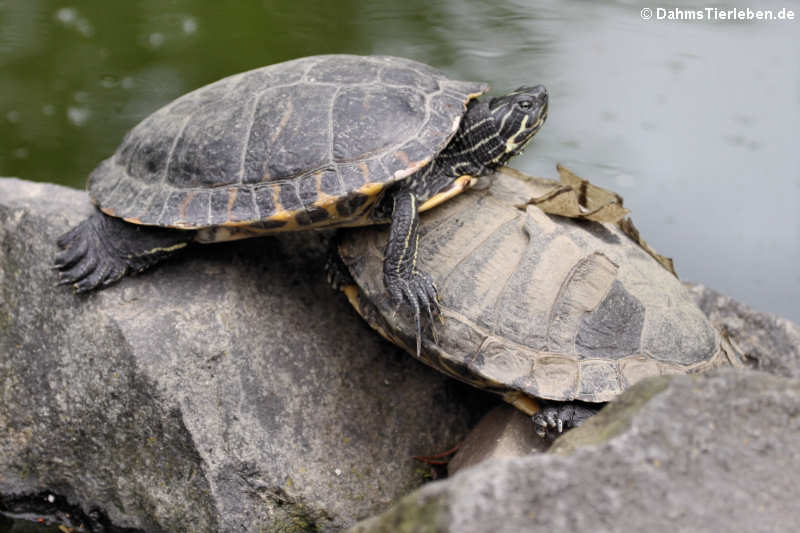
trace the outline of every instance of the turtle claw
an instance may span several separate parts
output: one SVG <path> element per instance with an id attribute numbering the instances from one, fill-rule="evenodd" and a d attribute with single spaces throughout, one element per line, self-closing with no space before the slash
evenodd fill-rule
<path id="1" fill-rule="evenodd" d="M 435 316 L 442 324 L 444 321 L 440 311 L 438 293 L 432 279 L 427 273 L 422 272 L 417 274 L 423 276 L 424 276 L 426 280 L 424 286 L 426 293 L 425 305 L 429 321 L 431 334 L 434 343 L 438 345 L 438 339 L 434 325 L 435 325 Z"/>
<path id="2" fill-rule="evenodd" d="M 565 431 L 578 426 L 600 409 L 600 406 L 594 406 L 588 407 L 575 402 L 566 402 L 560 404 L 547 406 L 543 407 L 541 411 L 533 415 L 532 419 L 536 434 L 540 437 L 549 440 L 553 440 Z"/>
<path id="3" fill-rule="evenodd" d="M 438 294 L 431 276 L 424 272 L 414 271 L 414 279 L 418 287 L 417 291 L 418 299 L 425 308 L 430 324 L 433 325 L 434 321 L 434 314 L 439 315 Z"/>
<path id="4" fill-rule="evenodd" d="M 96 270 L 97 264 L 97 258 L 90 256 L 73 265 L 71 268 L 61 267 L 59 274 L 59 280 L 58 285 L 65 285 L 74 284 L 76 289 L 79 292 L 84 292 L 78 289 L 78 284 Z"/>
<path id="5" fill-rule="evenodd" d="M 58 285 L 72 285 L 76 293 L 83 293 L 98 287 L 107 285 L 123 276 L 126 272 L 127 266 L 121 259 L 110 253 L 101 236 L 101 231 L 103 215 L 95 214 L 59 238 L 57 242 L 60 250 L 55 259 L 54 263 L 59 272 L 59 278 Z"/>
<path id="6" fill-rule="evenodd" d="M 127 271 L 126 267 L 112 261 L 98 261 L 96 257 L 88 257 L 83 261 L 75 265 L 70 269 L 60 271 L 58 285 L 72 285 L 76 293 L 80 293 L 87 292 L 96 288 L 107 286 L 123 277 Z"/>
<path id="7" fill-rule="evenodd" d="M 79 263 L 81 259 L 85 257 L 88 250 L 88 239 L 82 238 L 78 226 L 63 235 L 58 239 L 57 244 L 61 250 L 55 259 L 54 268 L 63 271 Z"/>
<path id="8" fill-rule="evenodd" d="M 558 426 L 553 411 L 554 408 L 549 407 L 542 410 L 542 411 L 533 415 L 532 419 L 536 433 L 540 438 L 548 438 L 548 431 L 556 429 Z M 563 426 L 557 429 L 559 434 L 562 432 Z"/>
<path id="9" fill-rule="evenodd" d="M 54 261 L 55 268 L 59 271 L 59 285 L 70 285 L 79 293 L 105 287 L 120 279 L 129 272 L 140 272 L 182 247 L 193 238 L 193 232 L 159 228 L 141 228 L 97 211 L 57 240 L 59 250 Z"/>
<path id="10" fill-rule="evenodd" d="M 94 269 L 94 271 L 84 277 L 74 285 L 77 292 L 85 292 L 94 288 L 103 287 L 107 286 L 123 277 L 127 269 L 113 262 L 106 262 Z"/>
<path id="11" fill-rule="evenodd" d="M 427 273 L 414 270 L 407 280 L 397 280 L 388 287 L 391 296 L 396 308 L 400 306 L 405 302 L 410 306 L 415 321 L 416 337 L 416 353 L 419 358 L 421 354 L 422 334 L 422 323 L 421 316 L 423 307 L 433 327 L 434 316 L 439 315 L 438 295 L 432 279 Z"/>
<path id="12" fill-rule="evenodd" d="M 354 285 L 356 284 L 338 253 L 334 243 L 329 251 L 324 268 L 329 285 L 335 290 L 342 290 L 349 285 Z"/>

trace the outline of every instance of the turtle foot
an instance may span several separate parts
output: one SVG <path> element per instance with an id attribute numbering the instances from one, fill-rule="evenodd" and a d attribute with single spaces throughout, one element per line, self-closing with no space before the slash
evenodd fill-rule
<path id="1" fill-rule="evenodd" d="M 60 249 L 55 259 L 55 266 L 59 273 L 59 285 L 72 285 L 76 292 L 80 293 L 111 284 L 124 276 L 127 270 L 125 262 L 114 254 L 107 253 L 102 237 L 103 215 L 94 214 L 66 233 L 58 239 L 57 244 Z"/>
<path id="2" fill-rule="evenodd" d="M 421 312 L 425 310 L 432 328 L 434 321 L 434 317 L 439 315 L 438 295 L 431 276 L 424 272 L 413 270 L 409 275 L 403 278 L 397 277 L 391 277 L 384 280 L 386 286 L 394 303 L 398 307 L 404 303 L 408 304 L 415 320 L 416 336 L 416 351 L 418 358 L 421 354 L 422 328 Z"/>
<path id="3" fill-rule="evenodd" d="M 565 402 L 554 405 L 544 406 L 541 411 L 535 414 L 532 418 L 537 435 L 548 440 L 553 440 L 566 430 L 579 426 L 584 421 L 598 412 L 601 406 L 586 406 L 576 402 Z"/>
<path id="4" fill-rule="evenodd" d="M 57 242 L 59 249 L 54 262 L 55 267 L 59 272 L 59 285 L 72 285 L 76 292 L 80 293 L 105 287 L 119 280 L 129 272 L 141 272 L 154 264 L 170 253 L 185 246 L 195 232 L 137 226 L 96 211 L 94 214 L 60 237 Z"/>
<path id="5" fill-rule="evenodd" d="M 329 285 L 336 290 L 343 290 L 344 287 L 356 284 L 338 253 L 335 241 L 329 250 L 326 262 L 324 268 Z"/>

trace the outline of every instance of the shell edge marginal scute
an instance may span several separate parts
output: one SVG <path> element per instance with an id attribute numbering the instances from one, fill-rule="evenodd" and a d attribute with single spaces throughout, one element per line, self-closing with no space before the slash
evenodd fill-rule
<path id="1" fill-rule="evenodd" d="M 172 142 L 164 165 L 163 174 L 154 186 L 161 188 L 161 194 L 153 194 L 147 199 L 149 204 L 143 211 L 126 213 L 126 218 L 139 224 L 161 226 L 172 194 L 192 194 L 193 188 L 173 188 L 169 186 L 168 181 L 176 147 L 194 113 L 187 113 L 183 118 L 182 125 Z M 426 115 L 423 125 L 417 133 L 416 138 L 420 137 L 425 129 L 431 122 L 431 114 L 434 109 L 453 115 L 451 131 L 437 151 L 431 150 L 431 157 L 424 160 L 412 162 L 408 167 L 397 170 L 392 174 L 387 173 L 384 180 L 375 175 L 365 187 L 369 190 L 364 194 L 370 195 L 379 194 L 373 190 L 377 185 L 380 191 L 393 182 L 405 179 L 431 161 L 455 133 L 463 114 L 441 108 L 446 107 L 433 103 L 437 97 L 447 98 L 451 95 L 437 95 L 427 91 L 421 91 L 426 98 Z M 451 80 L 438 70 L 413 60 L 388 56 L 367 57 L 368 61 L 375 64 L 382 69 L 398 64 L 416 71 L 419 75 L 435 79 L 441 88 L 447 87 L 449 93 L 454 87 L 473 86 L 481 88 L 479 92 L 463 94 L 462 103 L 464 107 L 469 100 L 486 91 L 487 85 L 474 82 L 462 82 Z M 118 202 L 113 196 L 122 181 L 130 179 L 140 195 L 145 186 L 140 180 L 130 175 L 127 168 L 139 147 L 133 149 L 126 166 L 118 158 L 122 144 L 112 157 L 117 176 L 117 182 L 99 205 L 112 212 L 121 212 Z M 194 90 L 168 103 L 160 109 L 168 110 L 183 98 L 189 105 L 198 92 L 212 85 L 224 83 L 227 91 L 233 90 L 249 71 L 232 75 Z M 341 56 L 355 58 L 361 56 L 333 54 L 329 55 L 297 59 L 292 61 L 306 60 L 302 75 L 290 85 L 307 82 L 309 73 L 324 60 Z M 252 199 L 252 220 L 230 224 L 240 225 L 271 219 L 271 217 L 264 218 L 255 200 L 254 189 L 247 184 L 233 182 L 222 187 L 232 191 L 239 187 L 247 187 Z M 209 195 L 208 214 L 204 220 L 182 221 L 181 227 L 187 229 L 196 229 L 213 226 L 212 222 L 211 203 Z M 159 208 L 151 204 L 163 196 L 164 202 L 157 216 L 148 215 L 148 208 Z M 333 164 L 343 192 L 346 192 L 338 164 Z M 255 96 L 250 107 L 251 114 L 257 109 L 259 97 Z M 101 180 L 110 179 L 107 169 L 95 179 Z M 239 182 L 243 180 L 243 171 L 240 164 Z M 199 187 L 198 190 L 212 190 L 214 187 Z M 247 142 L 245 142 L 242 154 L 247 154 Z M 409 139 L 403 139 L 397 146 L 401 146 Z M 138 138 L 133 141 L 139 144 L 143 141 Z M 252 128 L 252 122 L 247 129 Z"/>

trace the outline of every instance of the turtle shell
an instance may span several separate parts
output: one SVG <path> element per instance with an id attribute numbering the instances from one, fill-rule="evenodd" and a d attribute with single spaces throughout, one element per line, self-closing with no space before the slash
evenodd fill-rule
<path id="1" fill-rule="evenodd" d="M 422 359 L 426 363 L 467 383 L 502 394 L 516 406 L 515 394 L 558 401 L 607 402 L 636 381 L 651 376 L 702 371 L 731 362 L 724 340 L 694 303 L 684 285 L 615 226 L 548 216 L 536 207 L 516 208 L 540 193 L 505 169 L 498 172 L 491 188 L 483 191 L 471 190 L 421 217 L 419 255 L 420 267 L 431 274 L 438 289 L 443 322 L 434 321 L 436 343 L 428 330 L 423 337 Z M 339 245 L 340 256 L 359 288 L 345 291 L 357 310 L 385 337 L 416 355 L 414 319 L 396 311 L 382 285 L 382 253 L 386 237 L 380 229 L 365 228 L 348 232 Z"/>
<path id="2" fill-rule="evenodd" d="M 182 96 L 143 120 L 127 134 L 117 151 L 91 174 L 88 188 L 94 202 L 106 213 L 134 223 L 188 229 L 221 226 L 256 226 L 265 229 L 291 229 L 302 226 L 354 223 L 385 187 L 414 173 L 437 155 L 455 133 L 469 101 L 489 89 L 484 83 L 453 81 L 431 67 L 411 60 L 384 56 L 325 55 L 302 58 L 230 76 Z"/>

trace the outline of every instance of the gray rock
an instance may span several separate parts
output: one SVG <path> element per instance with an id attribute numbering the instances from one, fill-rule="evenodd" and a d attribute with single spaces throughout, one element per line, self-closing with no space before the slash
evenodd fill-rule
<path id="1" fill-rule="evenodd" d="M 789 377 L 800 378 L 800 326 L 791 321 L 773 314 L 756 311 L 742 303 L 701 285 L 686 284 L 698 305 L 709 318 L 711 322 L 725 332 L 734 343 L 758 369 L 774 374 Z"/>
<path id="2" fill-rule="evenodd" d="M 0 495 L 23 494 L 49 489 L 87 510 L 101 508 L 116 525 L 156 532 L 278 531 L 335 530 L 377 512 L 421 483 L 422 475 L 411 457 L 454 444 L 464 435 L 471 415 L 461 386 L 416 362 L 380 339 L 323 280 L 324 244 L 316 234 L 199 247 L 136 278 L 128 278 L 106 290 L 78 297 L 57 282 L 51 267 L 56 237 L 91 211 L 86 194 L 57 186 L 4 179 L 0 180 L 0 379 L 3 400 L 0 409 Z"/>
<path id="3" fill-rule="evenodd" d="M 601 413 L 564 437 L 571 437 L 569 444 L 558 441 L 554 453 L 487 461 L 443 481 L 432 483 L 404 498 L 390 510 L 353 528 L 351 532 L 368 533 L 403 531 L 472 533 L 533 531 L 562 532 L 707 532 L 730 531 L 770 532 L 799 531 L 800 469 L 800 382 L 751 371 L 726 371 L 711 374 L 654 378 L 633 386 Z"/>
<path id="4" fill-rule="evenodd" d="M 537 435 L 531 417 L 507 403 L 503 403 L 490 410 L 471 431 L 460 445 L 456 454 L 447 466 L 448 475 L 452 476 L 457 472 L 475 465 L 483 461 L 494 458 L 513 457 L 523 456 L 538 452 L 542 452 L 549 448 L 551 443 Z"/>

